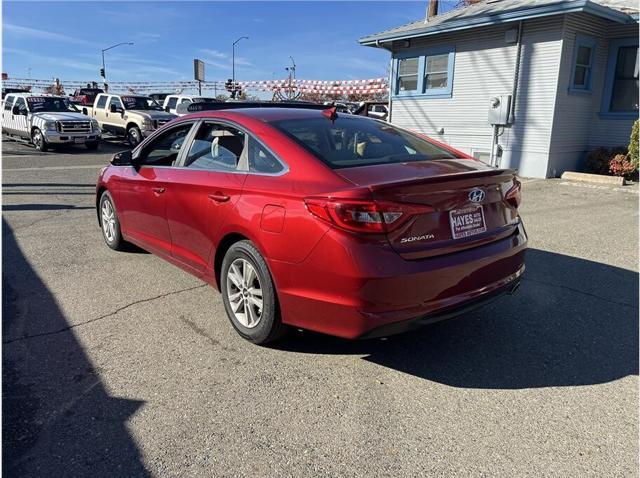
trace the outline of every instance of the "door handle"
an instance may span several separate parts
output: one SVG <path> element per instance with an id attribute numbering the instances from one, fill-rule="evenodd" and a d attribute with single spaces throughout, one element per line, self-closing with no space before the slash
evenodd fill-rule
<path id="1" fill-rule="evenodd" d="M 163 187 L 158 187 L 156 188 L 152 188 L 153 193 L 157 195 L 164 193 L 167 190 Z"/>
<path id="2" fill-rule="evenodd" d="M 230 198 L 229 196 L 225 195 L 220 192 L 216 192 L 215 194 L 209 194 L 208 197 L 211 200 L 217 202 L 225 202 L 229 200 Z"/>

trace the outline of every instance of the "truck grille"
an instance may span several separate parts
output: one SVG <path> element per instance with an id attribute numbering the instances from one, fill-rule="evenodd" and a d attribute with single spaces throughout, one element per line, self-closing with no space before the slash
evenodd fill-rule
<path id="1" fill-rule="evenodd" d="M 91 132 L 91 121 L 58 121 L 57 123 L 58 131 L 62 133 L 86 133 Z"/>

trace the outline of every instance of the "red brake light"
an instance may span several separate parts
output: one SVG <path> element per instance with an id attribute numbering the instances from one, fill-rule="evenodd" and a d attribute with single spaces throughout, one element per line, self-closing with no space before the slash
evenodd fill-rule
<path id="1" fill-rule="evenodd" d="M 514 185 L 509 189 L 505 195 L 505 199 L 512 205 L 516 208 L 518 208 L 522 202 L 521 195 L 521 184 L 519 180 L 514 180 Z"/>
<path id="2" fill-rule="evenodd" d="M 414 214 L 418 212 L 431 212 L 433 208 L 392 203 L 388 202 L 345 199 L 306 198 L 305 203 L 307 208 L 312 214 L 341 228 L 353 232 L 374 233 L 384 233 L 392 230 L 404 223 Z"/>

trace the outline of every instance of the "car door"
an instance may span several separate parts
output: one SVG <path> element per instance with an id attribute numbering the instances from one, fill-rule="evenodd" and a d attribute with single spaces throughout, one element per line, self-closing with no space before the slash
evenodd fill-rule
<path id="1" fill-rule="evenodd" d="M 12 112 L 12 108 L 14 103 L 14 95 L 6 95 L 4 102 L 4 106 L 2 112 L 2 128 L 3 132 L 10 134 L 15 134 L 14 124 L 14 120 Z"/>
<path id="2" fill-rule="evenodd" d="M 217 235 L 221 227 L 239 200 L 247 172 L 239 170 L 239 165 L 247 153 L 247 135 L 234 126 L 213 121 L 204 121 L 199 124 L 189 140 L 189 145 L 181 160 L 180 167 L 175 170 L 170 182 L 171 194 L 167 196 L 167 218 L 172 240 L 172 253 L 175 258 L 193 270 L 202 273 L 212 268 L 211 257 L 213 246 L 217 241 Z"/>
<path id="3" fill-rule="evenodd" d="M 17 97 L 14 106 L 18 108 L 19 112 L 20 113 L 16 115 L 12 114 L 12 126 L 14 129 L 14 133 L 21 136 L 25 138 L 30 138 L 30 133 L 28 125 L 28 112 L 27 103 L 23 97 Z"/>
<path id="4" fill-rule="evenodd" d="M 123 124 L 123 120 L 124 106 L 119 96 L 110 96 L 106 109 L 103 110 L 105 118 L 104 121 L 104 129 L 116 135 L 124 136 L 126 129 Z M 111 111 L 112 107 L 115 107 L 115 112 Z"/>
<path id="5" fill-rule="evenodd" d="M 142 246 L 160 254 L 171 255 L 171 237 L 166 216 L 167 199 L 172 195 L 171 184 L 173 175 L 176 170 L 176 163 L 188 133 L 193 126 L 193 122 L 179 124 L 159 135 L 134 154 L 134 166 L 126 166 L 115 184 L 116 204 L 119 209 L 123 234 Z"/>
<path id="6" fill-rule="evenodd" d="M 107 103 L 109 96 L 105 94 L 102 94 L 98 96 L 97 100 L 94 105 L 93 112 L 93 118 L 98 121 L 102 130 L 107 131 L 109 130 L 105 126 L 106 115 L 105 117 Z"/>

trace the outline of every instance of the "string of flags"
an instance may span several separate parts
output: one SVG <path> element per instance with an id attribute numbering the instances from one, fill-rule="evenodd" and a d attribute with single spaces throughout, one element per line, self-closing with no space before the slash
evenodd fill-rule
<path id="1" fill-rule="evenodd" d="M 366 94 L 383 93 L 388 90 L 388 80 L 384 78 L 340 80 L 323 80 L 291 79 L 281 79 L 240 81 L 235 82 L 238 88 L 247 91 L 269 91 L 286 90 L 291 91 L 335 94 L 362 93 Z M 170 92 L 186 90 L 197 90 L 199 85 L 197 81 L 142 82 L 141 81 L 125 82 L 115 82 L 108 82 L 110 91 L 124 91 L 146 93 L 155 92 Z M 3 81 L 3 87 L 21 87 L 30 86 L 36 90 L 52 86 L 54 82 L 50 80 L 22 78 L 8 78 Z M 223 92 L 225 88 L 225 82 L 221 81 L 201 82 L 202 90 Z M 67 81 L 57 80 L 66 90 L 84 87 L 94 82 L 90 81 L 71 80 Z"/>

